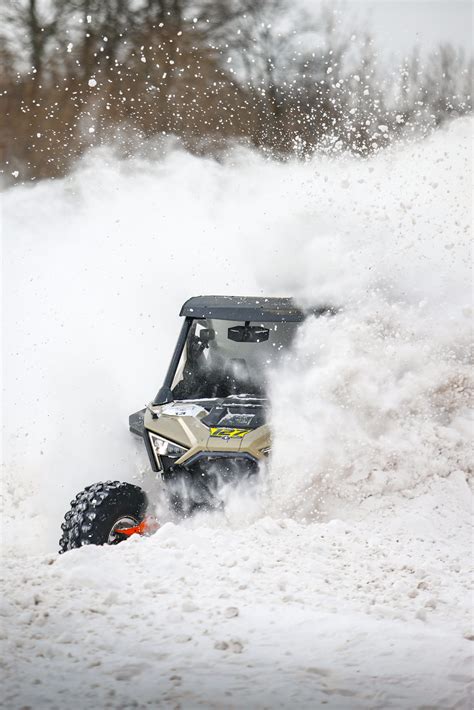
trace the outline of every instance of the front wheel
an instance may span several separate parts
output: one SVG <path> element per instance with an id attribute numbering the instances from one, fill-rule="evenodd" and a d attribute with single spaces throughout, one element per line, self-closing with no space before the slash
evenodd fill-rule
<path id="1" fill-rule="evenodd" d="M 139 487 L 128 483 L 115 481 L 109 481 L 104 483 L 99 483 L 89 486 L 79 493 L 71 503 L 71 509 L 66 513 L 62 527 L 62 535 L 59 542 L 60 554 L 72 549 L 87 545 L 117 544 L 128 537 L 131 531 L 139 530 L 144 522 L 148 502 L 145 492 Z"/>

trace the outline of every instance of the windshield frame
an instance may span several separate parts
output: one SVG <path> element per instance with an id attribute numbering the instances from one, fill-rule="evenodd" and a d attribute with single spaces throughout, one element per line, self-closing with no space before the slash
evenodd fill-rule
<path id="1" fill-rule="evenodd" d="M 203 318 L 186 316 L 180 332 L 178 338 L 163 384 L 152 403 L 155 406 L 169 403 L 175 401 L 189 401 L 201 399 L 216 399 L 220 397 L 176 397 L 173 391 L 179 383 L 176 379 L 179 369 L 184 368 L 186 361 L 184 357 L 190 341 L 194 334 L 198 325 L 202 325 L 206 321 L 216 322 L 216 324 L 222 321 L 228 324 L 223 327 L 227 328 L 229 324 L 243 324 L 243 321 L 239 319 Z M 295 330 L 301 325 L 301 321 L 285 321 L 279 320 L 271 321 L 269 320 L 261 321 L 256 313 L 258 319 L 251 322 L 252 324 L 269 328 L 271 333 L 275 331 L 278 326 L 293 326 Z M 248 397 L 262 399 L 262 394 L 249 394 Z M 251 343 L 254 348 L 262 347 L 263 343 Z M 247 342 L 242 345 L 249 345 Z"/>

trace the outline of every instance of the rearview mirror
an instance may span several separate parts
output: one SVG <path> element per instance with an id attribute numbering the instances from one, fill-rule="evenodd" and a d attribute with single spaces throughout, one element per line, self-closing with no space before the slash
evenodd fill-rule
<path id="1" fill-rule="evenodd" d="M 257 343 L 267 341 L 269 337 L 269 329 L 258 326 L 251 326 L 247 323 L 243 326 L 233 326 L 228 329 L 228 339 L 237 342 Z"/>

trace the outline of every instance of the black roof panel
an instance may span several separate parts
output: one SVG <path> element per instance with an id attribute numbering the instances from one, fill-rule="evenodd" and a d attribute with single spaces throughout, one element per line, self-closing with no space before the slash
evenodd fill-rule
<path id="1" fill-rule="evenodd" d="M 282 298 L 223 296 L 210 295 L 190 298 L 183 304 L 180 315 L 195 318 L 209 318 L 227 320 L 269 322 L 300 321 L 304 320 L 306 313 L 296 306 L 292 298 Z"/>

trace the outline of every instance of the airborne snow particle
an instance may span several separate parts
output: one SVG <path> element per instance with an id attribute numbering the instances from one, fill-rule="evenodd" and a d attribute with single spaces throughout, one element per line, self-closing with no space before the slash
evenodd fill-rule
<path id="1" fill-rule="evenodd" d="M 97 85 L 97 81 L 93 78 L 92 78 L 88 80 L 88 85 L 91 87 L 95 87 Z"/>
<path id="2" fill-rule="evenodd" d="M 95 128 L 94 127 L 90 127 L 88 130 L 88 132 L 92 134 L 93 133 L 95 132 Z"/>

